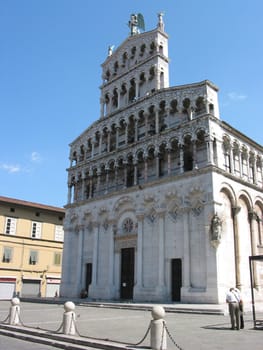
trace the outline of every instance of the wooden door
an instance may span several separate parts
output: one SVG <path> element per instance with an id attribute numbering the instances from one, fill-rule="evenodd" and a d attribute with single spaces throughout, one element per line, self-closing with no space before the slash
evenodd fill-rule
<path id="1" fill-rule="evenodd" d="M 181 259 L 172 259 L 171 262 L 171 287 L 172 301 L 181 301 L 181 297 L 182 277 L 182 266 Z"/>
<path id="2" fill-rule="evenodd" d="M 121 279 L 120 294 L 120 298 L 122 299 L 129 300 L 133 299 L 134 276 L 134 248 L 125 248 L 121 250 Z"/>

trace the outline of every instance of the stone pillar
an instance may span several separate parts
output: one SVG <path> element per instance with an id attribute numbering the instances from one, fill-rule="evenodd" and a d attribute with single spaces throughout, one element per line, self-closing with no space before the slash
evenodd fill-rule
<path id="1" fill-rule="evenodd" d="M 65 311 L 63 317 L 63 334 L 68 335 L 75 335 L 76 331 L 75 322 L 76 318 L 74 310 L 75 310 L 75 304 L 72 302 L 69 301 L 64 304 L 64 309 Z"/>
<path id="2" fill-rule="evenodd" d="M 148 179 L 148 159 L 146 155 L 144 157 L 144 165 L 145 163 L 144 170 L 144 182 L 146 183 Z"/>
<path id="3" fill-rule="evenodd" d="M 91 158 L 95 157 L 94 156 L 94 153 L 95 141 L 96 140 L 92 139 L 91 144 L 92 147 L 91 152 Z"/>
<path id="4" fill-rule="evenodd" d="M 93 172 L 90 173 L 89 182 L 89 199 L 93 197 L 93 192 L 92 194 L 93 190 L 92 192 L 93 182 Z"/>
<path id="5" fill-rule="evenodd" d="M 239 207 L 232 207 L 232 214 L 233 222 L 234 236 L 235 256 L 236 283 L 236 287 L 241 290 L 240 268 L 240 245 L 238 227 L 238 220 L 237 216 L 241 208 Z"/>
<path id="6" fill-rule="evenodd" d="M 76 295 L 79 296 L 79 294 L 82 288 L 83 261 L 83 257 L 84 237 L 84 227 L 85 226 L 82 225 L 78 226 L 78 247 L 76 267 L 76 291 Z"/>
<path id="7" fill-rule="evenodd" d="M 91 289 L 95 289 L 97 286 L 97 277 L 98 259 L 98 253 L 99 255 L 98 249 L 99 231 L 99 227 L 100 227 L 98 223 L 93 223 L 93 249 L 92 268 L 92 280 Z"/>
<path id="8" fill-rule="evenodd" d="M 155 153 L 156 165 L 156 178 L 158 179 L 160 174 L 159 173 L 159 161 L 160 163 L 159 157 L 159 153 L 156 149 Z"/>
<path id="9" fill-rule="evenodd" d="M 110 152 L 110 136 L 111 134 L 109 130 L 108 129 L 107 140 L 107 152 Z"/>
<path id="10" fill-rule="evenodd" d="M 114 297 L 113 293 L 114 289 L 114 230 L 113 228 L 115 224 L 115 222 L 111 220 L 110 223 L 111 224 L 109 228 L 109 283 L 110 289 L 109 293 L 110 293 L 109 297 L 112 298 Z"/>
<path id="11" fill-rule="evenodd" d="M 137 246 L 137 282 L 136 287 L 139 291 L 142 287 L 143 283 L 143 226 L 144 214 L 140 213 L 136 215 L 138 222 L 138 227 Z"/>
<path id="12" fill-rule="evenodd" d="M 68 182 L 68 193 L 67 204 L 71 204 L 72 196 L 72 183 L 70 182 Z"/>
<path id="13" fill-rule="evenodd" d="M 109 181 L 109 168 L 105 168 L 106 174 L 106 184 L 105 193 L 108 193 Z"/>
<path id="14" fill-rule="evenodd" d="M 155 130 L 156 134 L 159 134 L 159 114 L 158 110 L 156 110 L 155 115 Z"/>
<path id="15" fill-rule="evenodd" d="M 206 141 L 207 151 L 207 164 L 214 164 L 213 158 L 214 160 L 213 151 L 213 141 L 209 135 L 208 135 L 205 140 Z"/>
<path id="16" fill-rule="evenodd" d="M 196 139 L 194 139 L 192 140 L 193 152 L 193 169 L 197 169 L 198 167 L 197 160 L 196 145 Z"/>
<path id="17" fill-rule="evenodd" d="M 127 146 L 128 142 L 128 123 L 126 123 L 125 128 L 125 143 Z"/>
<path id="18" fill-rule="evenodd" d="M 171 149 L 169 148 L 167 148 L 167 169 L 168 177 L 171 173 Z"/>
<path id="19" fill-rule="evenodd" d="M 164 275 L 165 275 L 164 270 L 165 251 L 164 247 L 165 235 L 165 219 L 164 221 L 165 215 L 165 210 L 160 209 L 158 213 L 159 225 L 159 229 L 158 246 L 159 250 L 158 251 L 158 288 L 162 294 L 164 291 L 165 282 Z"/>
<path id="20" fill-rule="evenodd" d="M 99 154 L 103 153 L 102 152 L 102 144 L 103 136 L 103 132 L 101 132 L 99 136 Z"/>
<path id="21" fill-rule="evenodd" d="M 163 307 L 159 306 L 154 306 L 152 310 L 152 315 L 153 319 L 151 323 L 151 337 L 150 348 L 153 350 L 166 350 L 167 348 L 167 336 L 165 326 L 164 315 L 165 317 L 165 311 Z"/>
<path id="22" fill-rule="evenodd" d="M 134 185 L 137 185 L 137 182 L 138 178 L 137 180 L 138 174 L 138 167 L 137 160 L 135 160 L 133 164 L 134 168 Z"/>
<path id="23" fill-rule="evenodd" d="M 257 242 L 256 235 L 258 230 L 257 225 L 258 227 L 258 221 L 257 223 L 258 218 L 256 213 L 252 211 L 250 212 L 249 213 L 250 233 L 251 233 L 250 238 L 251 236 L 251 254 L 253 255 L 257 255 Z M 256 268 L 256 264 L 252 263 L 253 274 L 254 278 L 254 286 L 252 287 L 258 288 L 260 284 L 259 282 L 259 278 L 258 269 Z"/>
<path id="24" fill-rule="evenodd" d="M 119 127 L 117 127 L 116 130 L 116 150 L 118 150 L 119 146 Z"/>
<path id="25" fill-rule="evenodd" d="M 181 174 L 184 173 L 184 154 L 183 145 L 181 144 L 179 145 L 180 159 L 180 172 Z"/>
<path id="26" fill-rule="evenodd" d="M 149 136 L 148 135 L 148 113 L 144 113 L 145 121 L 145 137 Z"/>
<path id="27" fill-rule="evenodd" d="M 81 176 L 81 200 L 84 200 L 85 198 L 85 171 L 82 171 Z"/>
<path id="28" fill-rule="evenodd" d="M 118 167 L 119 166 L 115 165 L 115 187 L 116 191 L 118 187 Z"/>
<path id="29" fill-rule="evenodd" d="M 135 118 L 135 137 L 134 135 L 135 139 L 135 142 L 139 141 L 138 140 L 138 120 L 139 119 Z"/>
<path id="30" fill-rule="evenodd" d="M 125 160 L 124 165 L 124 188 L 127 188 L 127 163 Z"/>
<path id="31" fill-rule="evenodd" d="M 19 298 L 15 298 L 17 297 L 11 299 L 11 306 L 9 312 L 9 324 L 12 325 L 18 325 L 20 322 L 20 302 Z"/>

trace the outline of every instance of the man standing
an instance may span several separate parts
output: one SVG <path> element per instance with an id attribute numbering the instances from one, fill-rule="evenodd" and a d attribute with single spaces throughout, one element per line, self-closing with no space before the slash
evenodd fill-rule
<path id="1" fill-rule="evenodd" d="M 231 323 L 231 329 L 234 330 L 236 326 L 237 331 L 238 330 L 240 329 L 240 314 L 239 305 L 240 299 L 238 294 L 236 293 L 235 292 L 234 288 L 230 288 L 229 292 L 226 295 L 226 302 L 228 303 L 229 307 L 229 311 Z"/>

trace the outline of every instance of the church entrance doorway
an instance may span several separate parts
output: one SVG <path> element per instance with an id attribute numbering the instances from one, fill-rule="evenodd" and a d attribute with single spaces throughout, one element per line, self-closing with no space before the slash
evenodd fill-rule
<path id="1" fill-rule="evenodd" d="M 134 276 L 134 258 L 135 252 L 134 248 L 123 248 L 125 249 L 121 249 L 121 279 L 120 294 L 120 298 L 122 299 L 129 300 L 133 299 Z"/>
<path id="2" fill-rule="evenodd" d="M 171 293 L 172 301 L 181 301 L 181 297 L 182 277 L 182 264 L 181 259 L 172 259 L 171 262 Z"/>
<path id="3" fill-rule="evenodd" d="M 86 287 L 87 295 L 88 297 L 89 287 L 92 282 L 92 263 L 87 263 L 86 266 Z"/>

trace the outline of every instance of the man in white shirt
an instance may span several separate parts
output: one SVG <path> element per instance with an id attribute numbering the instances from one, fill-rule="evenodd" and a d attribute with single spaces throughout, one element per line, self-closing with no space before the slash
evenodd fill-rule
<path id="1" fill-rule="evenodd" d="M 230 288 L 229 292 L 226 295 L 226 302 L 228 303 L 229 307 L 229 311 L 231 323 L 231 329 L 234 330 L 236 326 L 237 331 L 238 330 L 240 329 L 240 315 L 239 304 L 240 300 L 239 295 L 235 292 L 234 288 Z"/>

